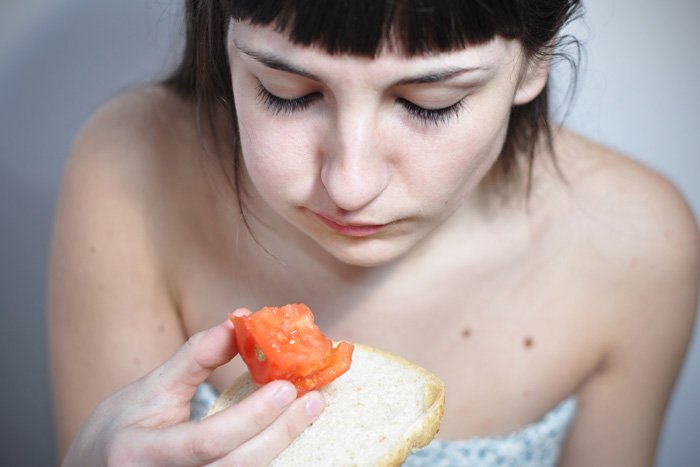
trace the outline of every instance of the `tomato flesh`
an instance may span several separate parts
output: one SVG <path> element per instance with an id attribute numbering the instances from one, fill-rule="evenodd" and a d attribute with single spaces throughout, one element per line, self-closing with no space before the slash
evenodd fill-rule
<path id="1" fill-rule="evenodd" d="M 342 341 L 335 347 L 314 323 L 313 314 L 307 306 L 302 304 L 291 304 L 280 307 L 265 307 L 251 315 L 242 317 L 234 316 L 229 317 L 233 321 L 237 348 L 249 370 L 253 381 L 261 385 L 280 378 L 294 383 L 299 396 L 330 383 L 349 369 L 352 359 L 353 345 Z"/>

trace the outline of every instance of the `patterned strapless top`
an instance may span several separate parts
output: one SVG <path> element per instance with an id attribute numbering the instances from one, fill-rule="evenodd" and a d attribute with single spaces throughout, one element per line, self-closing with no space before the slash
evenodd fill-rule
<path id="1" fill-rule="evenodd" d="M 576 414 L 577 408 L 577 400 L 575 396 L 571 396 L 561 403 L 541 419 L 507 435 L 495 437 L 480 437 L 463 440 L 435 440 L 427 446 L 409 456 L 402 466 L 409 467 L 429 466 L 434 467 L 481 467 L 504 466 L 533 467 L 552 467 L 556 465 L 569 427 Z M 218 396 L 215 390 L 206 383 L 199 387 L 191 405 L 191 419 L 197 419 L 203 417 Z"/>

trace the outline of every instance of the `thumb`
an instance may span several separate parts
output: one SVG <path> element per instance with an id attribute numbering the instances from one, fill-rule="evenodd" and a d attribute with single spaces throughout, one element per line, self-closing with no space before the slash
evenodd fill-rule
<path id="1" fill-rule="evenodd" d="M 192 335 L 180 349 L 168 360 L 153 372 L 152 377 L 156 378 L 158 386 L 163 390 L 182 397 L 187 401 L 193 397 L 197 387 L 207 379 L 214 369 L 228 362 L 237 355 L 235 342 L 234 327 L 230 319 L 216 326 Z M 251 313 L 246 309 L 238 309 L 232 314 L 239 315 Z"/>

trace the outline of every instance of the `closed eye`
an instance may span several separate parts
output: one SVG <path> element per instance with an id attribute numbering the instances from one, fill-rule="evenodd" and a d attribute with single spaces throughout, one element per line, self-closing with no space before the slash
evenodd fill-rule
<path id="1" fill-rule="evenodd" d="M 398 98 L 397 102 L 405 108 L 412 117 L 416 118 L 423 123 L 427 123 L 436 125 L 443 124 L 448 124 L 452 118 L 458 116 L 464 105 L 464 99 L 461 100 L 449 106 L 436 109 L 425 108 L 403 98 Z"/>
<path id="2" fill-rule="evenodd" d="M 311 103 L 318 98 L 321 97 L 321 93 L 313 93 L 296 98 L 290 99 L 282 98 L 273 94 L 269 91 L 261 84 L 259 84 L 257 100 L 275 115 L 282 113 L 289 114 L 300 111 L 306 110 Z"/>
<path id="3" fill-rule="evenodd" d="M 303 111 L 307 109 L 311 103 L 321 97 L 321 94 L 317 92 L 291 99 L 283 98 L 271 93 L 259 82 L 257 99 L 265 108 L 275 114 L 290 114 Z M 464 105 L 464 99 L 446 107 L 434 109 L 422 107 L 404 98 L 398 98 L 397 102 L 406 109 L 411 117 L 418 119 L 421 123 L 425 123 L 437 125 L 442 124 L 448 124 L 452 118 L 458 116 Z"/>

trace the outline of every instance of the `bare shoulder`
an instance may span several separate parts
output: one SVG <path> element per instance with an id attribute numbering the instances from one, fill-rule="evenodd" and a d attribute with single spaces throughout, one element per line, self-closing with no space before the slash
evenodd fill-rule
<path id="1" fill-rule="evenodd" d="M 176 181 L 183 170 L 183 156 L 193 153 L 187 149 L 194 145 L 194 131 L 186 104 L 164 89 L 157 86 L 133 90 L 114 97 L 94 113 L 82 127 L 75 139 L 66 167 L 56 221 L 59 233 L 65 229 L 72 237 L 86 236 L 86 243 L 104 242 L 105 247 L 118 241 L 142 246 L 139 261 L 143 265 L 157 262 L 157 250 L 145 244 L 158 236 L 164 216 L 173 205 L 169 200 L 176 191 Z M 121 256 L 122 261 L 132 257 L 138 249 L 134 248 Z M 115 236 L 116 232 L 122 233 L 123 237 Z"/>
<path id="2" fill-rule="evenodd" d="M 581 411 L 572 429 L 564 457 L 564 465 L 651 465 L 666 406 L 690 340 L 696 311 L 700 270 L 700 237 L 696 220 L 688 204 L 678 189 L 662 175 L 625 155 L 568 132 L 561 132 L 557 142 L 557 157 L 567 182 L 561 185 L 557 215 L 563 226 L 560 232 L 569 253 L 568 267 L 575 272 L 580 307 L 586 311 L 580 319 L 581 329 L 591 337 L 602 336 L 601 360 L 595 374 L 590 376 L 580 391 Z M 600 434 L 617 432 L 613 441 Z M 598 446 L 593 457 L 591 446 Z"/>
<path id="3" fill-rule="evenodd" d="M 170 151 L 182 137 L 174 138 L 178 133 L 187 133 L 177 126 L 183 127 L 175 99 L 159 88 L 143 88 L 117 96 L 101 107 L 84 125 L 76 137 L 66 165 L 63 183 L 56 216 L 56 238 L 66 235 L 72 239 L 84 236 L 85 245 L 101 242 L 106 246 L 122 241 L 138 245 L 137 237 L 143 243 L 148 224 L 145 212 L 157 192 L 166 186 L 165 179 L 172 171 L 176 152 Z M 55 250 L 60 254 L 68 250 L 80 255 L 75 244 L 71 243 Z M 118 232 L 124 236 L 123 240 L 114 235 Z"/>
<path id="4" fill-rule="evenodd" d="M 619 299 L 617 310 L 626 310 L 637 315 L 644 312 L 659 313 L 658 308 L 650 307 L 650 294 L 657 300 L 666 296 L 670 302 L 684 296 L 687 303 L 683 306 L 669 306 L 664 309 L 670 313 L 683 314 L 688 324 L 694 316 L 700 270 L 700 235 L 694 214 L 681 192 L 664 176 L 626 155 L 569 132 L 561 132 L 558 143 L 558 155 L 565 181 L 563 192 L 567 233 L 573 244 L 579 247 L 576 257 L 584 273 L 610 284 L 617 284 L 618 288 L 610 297 Z"/>
<path id="5" fill-rule="evenodd" d="M 188 136 L 188 126 L 179 102 L 159 89 L 149 88 L 126 93 L 108 102 L 85 124 L 76 139 L 67 166 L 55 216 L 51 258 L 48 312 L 53 387 L 60 451 L 64 450 L 86 416 L 105 396 L 159 364 L 182 344 L 183 332 L 169 280 L 163 266 L 166 218 L 171 205 L 168 189 L 179 153 L 173 150 Z"/>
<path id="6" fill-rule="evenodd" d="M 700 258 L 700 236 L 696 219 L 684 196 L 675 185 L 662 175 L 629 156 L 570 132 L 562 130 L 557 143 L 557 157 L 567 184 L 564 189 L 567 208 L 576 229 L 610 257 L 625 257 L 638 256 L 640 261 L 645 259 L 657 262 L 657 268 L 682 266 L 697 269 Z"/>
<path id="7" fill-rule="evenodd" d="M 227 159 L 231 157 L 230 142 L 221 136 L 229 134 L 222 118 L 214 130 L 206 116 L 197 115 L 195 104 L 179 97 L 173 91 L 161 86 L 151 86 L 136 89 L 119 95 L 104 104 L 85 124 L 76 137 L 67 166 L 67 182 L 77 177 L 86 180 L 98 180 L 103 183 L 92 185 L 97 189 L 137 204 L 148 205 L 157 200 L 162 209 L 172 208 L 182 213 L 191 206 L 191 212 L 196 211 L 209 189 L 230 190 L 232 177 Z"/>
<path id="8" fill-rule="evenodd" d="M 171 149 L 182 145 L 184 140 L 192 140 L 195 128 L 191 110 L 189 105 L 164 88 L 154 86 L 136 89 L 119 95 L 104 104 L 85 124 L 77 136 L 72 153 L 72 158 L 85 162 L 86 157 L 102 164 L 111 161 L 114 169 L 131 170 L 139 171 L 160 163 L 167 163 L 164 155 Z"/>
<path id="9" fill-rule="evenodd" d="M 700 274 L 700 235 L 696 218 L 682 193 L 667 178 L 629 156 L 570 132 L 561 130 L 555 144 L 557 159 L 564 181 L 555 183 L 552 198 L 557 200 L 552 219 L 561 250 L 567 252 L 567 267 L 576 271 L 582 295 L 589 311 L 585 319 L 590 331 L 605 336 L 603 353 L 610 362 L 619 355 L 646 347 L 648 352 L 661 358 L 665 355 L 667 368 L 675 368 L 681 362 L 690 337 L 696 312 Z M 653 336 L 647 333 L 652 327 L 656 332 Z"/>

